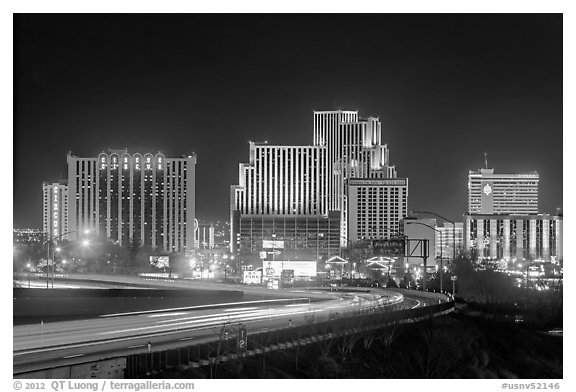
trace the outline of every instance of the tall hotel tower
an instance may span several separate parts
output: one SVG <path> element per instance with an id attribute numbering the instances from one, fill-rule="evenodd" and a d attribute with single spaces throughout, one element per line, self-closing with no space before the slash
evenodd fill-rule
<path id="1" fill-rule="evenodd" d="M 538 213 L 538 194 L 539 176 L 537 172 L 521 174 L 495 174 L 493 169 L 484 168 L 477 171 L 470 171 L 468 177 L 468 213 L 473 214 L 534 214 Z"/>
<path id="2" fill-rule="evenodd" d="M 68 222 L 68 187 L 64 180 L 57 183 L 43 183 L 43 234 L 48 238 L 55 238 L 59 237 L 65 239 L 69 237 L 65 234 L 69 231 Z"/>
<path id="3" fill-rule="evenodd" d="M 88 229 L 94 229 L 101 235 L 118 242 L 121 246 L 131 243 L 141 246 L 148 245 L 157 250 L 171 252 L 181 252 L 194 249 L 195 193 L 195 170 L 196 158 L 194 154 L 177 158 L 167 158 L 162 154 L 130 154 L 125 150 L 111 150 L 102 153 L 96 158 L 82 158 L 68 154 L 69 228 L 73 232 L 70 239 L 75 239 L 76 233 Z"/>
<path id="4" fill-rule="evenodd" d="M 389 152 L 387 146 L 381 143 L 381 125 L 378 118 L 359 119 L 357 111 L 314 111 L 313 146 L 278 146 L 250 143 L 250 159 L 248 163 L 241 163 L 239 167 L 239 184 L 231 187 L 231 250 L 258 250 L 258 243 L 267 242 L 282 235 L 282 241 L 291 247 L 315 250 L 318 255 L 337 254 L 339 248 L 357 240 L 388 237 L 399 231 L 399 220 L 406 216 L 408 189 L 407 179 L 397 179 L 396 167 L 389 165 Z M 349 204 L 349 190 L 353 184 L 354 202 L 361 203 L 360 208 Z M 362 215 L 378 217 L 374 219 L 362 219 Z"/>
<path id="5" fill-rule="evenodd" d="M 332 211 L 341 211 L 341 246 L 347 246 L 347 242 L 368 239 L 388 238 L 399 232 L 399 220 L 407 216 L 408 179 L 398 179 L 395 167 L 389 164 L 389 151 L 386 144 L 382 144 L 381 126 L 380 119 L 373 117 L 359 119 L 357 111 L 314 111 L 314 145 L 326 147 L 327 153 L 327 166 L 328 208 Z M 354 205 L 349 204 L 351 195 L 355 201 Z M 374 219 L 361 219 L 364 217 L 374 217 Z M 395 179 L 394 181 L 383 179 Z"/>
<path id="6" fill-rule="evenodd" d="M 334 214 L 328 215 L 327 200 L 327 178 L 326 148 L 317 146 L 279 146 L 250 142 L 249 162 L 239 164 L 239 184 L 231 187 L 231 251 L 252 252 L 261 251 L 265 241 L 280 240 L 284 249 L 291 250 L 307 250 L 319 256 L 338 254 L 339 250 L 339 236 L 340 224 L 339 217 Z"/>

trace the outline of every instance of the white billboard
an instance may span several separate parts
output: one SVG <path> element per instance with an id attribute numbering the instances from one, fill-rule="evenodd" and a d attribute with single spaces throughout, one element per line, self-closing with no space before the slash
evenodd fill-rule
<path id="1" fill-rule="evenodd" d="M 244 271 L 243 274 L 243 283 L 246 284 L 261 284 L 262 282 L 262 271 Z"/>
<path id="2" fill-rule="evenodd" d="M 263 240 L 263 243 L 262 248 L 265 249 L 284 249 L 284 241 L 280 240 Z"/>
<path id="3" fill-rule="evenodd" d="M 161 269 L 164 268 L 169 268 L 169 256 L 150 256 L 150 264 L 152 267 Z"/>
<path id="4" fill-rule="evenodd" d="M 317 261 L 263 261 L 263 269 L 268 276 L 280 277 L 282 270 L 294 270 L 294 277 L 315 277 L 317 274 Z"/>

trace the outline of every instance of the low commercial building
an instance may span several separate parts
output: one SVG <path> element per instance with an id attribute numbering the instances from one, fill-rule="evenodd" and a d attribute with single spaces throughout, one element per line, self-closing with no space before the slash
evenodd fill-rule
<path id="1" fill-rule="evenodd" d="M 265 245 L 271 241 L 281 242 L 283 251 L 288 253 L 293 258 L 314 256 L 315 260 L 339 254 L 340 246 L 340 215 L 338 211 L 324 216 L 314 215 L 308 216 L 298 215 L 294 216 L 248 215 L 235 214 L 236 225 L 237 229 L 235 241 L 237 250 L 240 255 L 255 254 L 266 250 Z"/>
<path id="2" fill-rule="evenodd" d="M 563 244 L 562 239 L 563 217 L 546 214 L 514 215 L 502 214 L 494 215 L 465 215 L 465 250 L 476 252 L 479 260 L 498 260 L 523 259 L 562 260 L 562 253 Z"/>

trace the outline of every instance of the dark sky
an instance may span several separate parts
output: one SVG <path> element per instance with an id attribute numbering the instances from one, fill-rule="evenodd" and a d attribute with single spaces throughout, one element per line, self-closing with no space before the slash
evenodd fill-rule
<path id="1" fill-rule="evenodd" d="M 66 155 L 69 150 L 79 156 L 93 156 L 108 148 L 128 148 L 132 152 L 161 151 L 170 157 L 197 152 L 197 215 L 204 219 L 226 219 L 229 213 L 229 186 L 238 182 L 238 163 L 248 160 L 248 140 L 295 145 L 312 143 L 313 110 L 357 109 L 361 116 L 380 116 L 384 138 L 400 177 L 410 177 L 409 209 L 428 209 L 457 220 L 466 210 L 467 173 L 484 165 L 484 151 L 496 172 L 540 172 L 540 211 L 551 212 L 562 205 L 562 15 L 383 15 L 341 14 L 323 15 L 16 15 L 14 21 L 14 227 L 42 227 L 42 182 L 66 177 Z"/>

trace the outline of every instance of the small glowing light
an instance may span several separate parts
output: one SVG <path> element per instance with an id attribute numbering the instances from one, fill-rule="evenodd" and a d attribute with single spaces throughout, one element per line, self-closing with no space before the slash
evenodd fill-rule
<path id="1" fill-rule="evenodd" d="M 62 262 L 62 264 L 66 264 L 67 260 L 65 259 L 63 259 Z"/>
<path id="2" fill-rule="evenodd" d="M 91 243 L 87 240 L 83 240 L 82 243 L 83 246 L 87 246 Z"/>
<path id="3" fill-rule="evenodd" d="M 60 247 L 56 247 L 55 250 L 57 252 L 61 252 L 62 249 Z"/>

